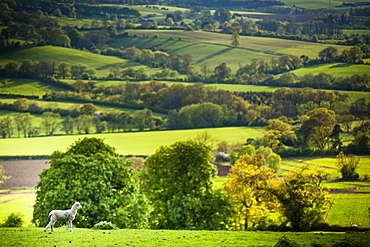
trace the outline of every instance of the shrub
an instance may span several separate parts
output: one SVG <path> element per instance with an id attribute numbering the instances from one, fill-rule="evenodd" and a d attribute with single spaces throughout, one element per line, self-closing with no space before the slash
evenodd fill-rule
<path id="1" fill-rule="evenodd" d="M 22 227 L 22 226 L 24 222 L 23 218 L 25 216 L 23 215 L 19 212 L 14 212 L 10 214 L 5 221 L 1 226 L 4 227 Z"/>
<path id="2" fill-rule="evenodd" d="M 288 239 L 286 236 L 282 236 L 284 237 L 280 238 L 276 245 L 273 247 L 297 247 L 299 246 L 297 242 L 293 240 Z"/>
<path id="3" fill-rule="evenodd" d="M 111 230 L 118 229 L 118 227 L 114 224 L 110 222 L 104 221 L 102 221 L 94 225 L 92 229 L 95 230 Z"/>

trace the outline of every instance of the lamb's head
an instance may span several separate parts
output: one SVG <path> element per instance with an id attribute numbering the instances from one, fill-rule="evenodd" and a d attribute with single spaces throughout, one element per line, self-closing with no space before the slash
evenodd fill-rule
<path id="1" fill-rule="evenodd" d="M 82 208 L 82 206 L 79 202 L 75 202 L 73 205 L 73 208 L 80 209 Z"/>

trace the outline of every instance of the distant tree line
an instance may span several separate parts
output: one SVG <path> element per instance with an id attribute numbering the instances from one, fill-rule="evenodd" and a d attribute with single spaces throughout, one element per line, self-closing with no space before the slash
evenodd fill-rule
<path id="1" fill-rule="evenodd" d="M 13 104 L 9 104 L 0 102 L 0 109 L 24 112 L 14 117 L 7 117 L 0 119 L 0 134 L 2 138 L 13 138 L 15 133 L 17 137 L 31 137 L 43 135 L 53 135 L 61 130 L 68 134 L 84 134 L 108 132 L 125 131 L 136 129 L 140 131 L 147 129 L 153 130 L 163 127 L 163 119 L 153 116 L 152 111 L 148 109 L 137 110 L 132 115 L 126 112 L 115 110 L 107 112 L 98 112 L 96 106 L 90 103 L 87 103 L 80 107 L 72 107 L 71 109 L 45 108 L 39 107 L 38 104 L 27 99 L 17 99 Z M 41 124 L 36 126 L 34 117 L 30 114 L 41 114 Z M 63 115 L 65 118 L 61 121 Z"/>

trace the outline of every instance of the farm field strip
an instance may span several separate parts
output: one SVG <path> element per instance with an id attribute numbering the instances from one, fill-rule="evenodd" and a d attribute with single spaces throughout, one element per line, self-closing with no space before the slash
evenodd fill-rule
<path id="1" fill-rule="evenodd" d="M 244 143 L 247 138 L 262 138 L 264 131 L 261 127 L 226 127 L 224 128 L 194 129 L 186 130 L 153 131 L 141 132 L 134 132 L 114 133 L 100 134 L 78 135 L 52 136 L 48 137 L 20 138 L 8 138 L 0 140 L 0 156 L 13 155 L 49 155 L 55 150 L 59 150 L 63 151 L 78 139 L 85 137 L 92 137 L 103 138 L 107 144 L 117 148 L 117 153 L 124 155 L 149 155 L 153 153 L 162 145 L 169 145 L 177 141 L 186 140 L 193 138 L 198 134 L 204 133 L 204 131 L 221 141 L 224 140 L 231 144 L 236 143 Z"/>
<path id="2" fill-rule="evenodd" d="M 370 74 L 370 65 L 355 64 L 339 63 L 330 63 L 332 64 L 327 64 L 317 65 L 310 67 L 308 67 L 294 70 L 290 71 L 298 77 L 300 77 L 308 73 L 317 74 L 322 73 L 322 72 L 333 75 L 336 78 L 352 76 L 353 75 L 358 74 L 362 75 L 363 74 Z"/>
<path id="3" fill-rule="evenodd" d="M 197 42 L 212 43 L 218 45 L 224 45 L 231 46 L 230 35 L 228 34 L 224 34 L 215 32 L 197 31 L 170 30 L 133 30 L 127 30 L 129 33 L 138 35 L 139 36 L 146 35 L 148 36 L 159 35 L 160 38 L 170 38 L 177 39 L 181 36 L 181 40 L 188 41 Z M 303 41 L 290 40 L 275 38 L 264 37 L 244 36 L 240 36 L 240 48 L 244 48 L 256 51 L 265 52 L 272 52 L 279 49 L 289 48 L 298 46 L 303 45 L 315 45 L 317 44 Z"/>
<path id="4" fill-rule="evenodd" d="M 72 234 L 64 227 L 56 228 L 55 232 L 51 234 L 42 232 L 42 228 L 15 228 L 17 229 L 6 228 L 0 229 L 0 241 L 8 246 L 113 246 L 159 246 L 163 247 L 168 246 L 176 246 L 180 247 L 191 246 L 199 246 L 220 247 L 227 246 L 231 247 L 236 246 L 242 247 L 247 246 L 275 246 L 278 241 L 284 236 L 296 242 L 301 246 L 312 246 L 312 244 L 319 244 L 336 243 L 346 241 L 357 242 L 361 240 L 366 245 L 370 243 L 369 237 L 364 233 L 349 232 L 345 233 L 327 232 L 280 232 L 258 231 L 233 231 L 179 230 L 159 230 L 137 229 L 105 230 L 95 230 L 76 228 Z"/>
<path id="5" fill-rule="evenodd" d="M 5 94 L 13 94 L 28 95 L 32 95 L 41 97 L 43 95 L 47 92 L 54 91 L 62 91 L 63 89 L 43 82 L 39 80 L 35 79 L 12 78 L 0 78 L 1 83 L 0 86 L 0 93 Z"/>
<path id="6" fill-rule="evenodd" d="M 110 72 L 109 68 L 115 64 L 119 64 L 121 68 L 130 67 L 135 67 L 139 68 L 143 67 L 147 67 L 137 62 L 131 62 L 127 60 L 116 57 L 100 55 L 88 52 L 72 49 L 60 47 L 48 46 L 39 46 L 37 47 L 25 48 L 14 51 L 9 52 L 2 54 L 2 58 L 0 60 L 0 65 L 4 65 L 10 62 L 17 62 L 21 64 L 23 61 L 32 59 L 34 61 L 56 62 L 57 64 L 63 62 L 69 63 L 71 66 L 80 64 L 84 65 L 88 68 L 96 70 L 96 76 L 107 76 Z"/>
<path id="7" fill-rule="evenodd" d="M 30 102 L 35 102 L 39 106 L 43 108 L 48 108 L 53 109 L 57 108 L 64 109 L 78 108 L 82 107 L 85 103 L 79 102 L 74 102 L 54 101 L 34 100 L 30 100 Z M 107 112 L 115 109 L 127 112 L 131 114 L 136 111 L 135 109 L 125 108 L 124 107 L 108 106 L 103 105 L 94 103 L 94 104 L 98 109 L 98 111 L 103 112 Z M 1 103 L 2 102 L 11 104 L 18 99 L 5 98 L 5 99 L 0 98 Z M 154 115 L 159 116 L 163 116 L 163 114 L 158 114 L 154 113 Z"/>
<path id="8" fill-rule="evenodd" d="M 298 2 L 295 0 L 284 0 L 284 2 L 285 4 L 304 8 L 313 9 L 327 8 L 329 7 L 329 3 L 328 1 L 316 0 L 302 0 Z M 337 6 L 342 5 L 343 1 L 339 0 L 331 0 L 331 6 L 333 7 Z M 358 0 L 354 1 L 347 1 L 347 3 L 350 2 L 366 2 L 369 0 Z M 339 10 L 342 8 L 338 8 Z"/>
<path id="9" fill-rule="evenodd" d="M 368 209 L 370 205 L 370 198 L 369 194 L 331 194 L 330 196 L 334 199 L 334 203 L 333 208 L 329 212 L 327 220 L 333 225 L 347 226 L 350 227 L 352 222 L 360 226 L 365 227 L 369 227 Z"/>

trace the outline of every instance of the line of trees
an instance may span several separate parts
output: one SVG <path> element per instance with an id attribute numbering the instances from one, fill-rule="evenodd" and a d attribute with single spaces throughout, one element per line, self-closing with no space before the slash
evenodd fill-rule
<path id="1" fill-rule="evenodd" d="M 110 221 L 121 228 L 181 229 L 208 230 L 237 230 L 274 229 L 300 231 L 326 229 L 330 227 L 324 222 L 333 202 L 328 195 L 328 191 L 322 187 L 322 182 L 328 178 L 328 173 L 321 169 L 309 171 L 306 166 L 300 170 L 285 174 L 283 179 L 279 179 L 275 170 L 267 166 L 264 153 L 256 154 L 254 147 L 249 145 L 248 152 L 238 157 L 231 169 L 230 176 L 222 191 L 214 191 L 211 179 L 217 174 L 212 161 L 211 147 L 209 136 L 198 136 L 193 139 L 177 142 L 168 146 L 163 146 L 145 160 L 143 170 L 138 174 L 130 160 L 122 160 L 112 147 L 105 144 L 100 138 L 86 138 L 77 141 L 64 152 L 56 151 L 51 155 L 50 168 L 43 171 L 40 177 L 32 222 L 38 226 L 47 224 L 47 219 L 42 215 L 50 208 L 65 207 L 64 202 L 78 200 L 87 210 L 75 219 L 76 226 L 90 228 L 101 221 Z M 56 177 L 61 178 L 57 187 L 54 182 Z M 59 194 L 58 200 L 49 200 Z"/>
<path id="2" fill-rule="evenodd" d="M 20 99 L 5 108 L 3 104 L 1 109 L 8 109 L 25 112 L 13 117 L 7 117 L 0 119 L 0 134 L 2 138 L 10 138 L 17 134 L 17 137 L 31 137 L 43 135 L 53 135 L 62 130 L 67 134 L 89 134 L 94 130 L 95 133 L 125 131 L 136 129 L 140 131 L 147 129 L 153 130 L 163 127 L 163 119 L 158 117 L 153 116 L 152 111 L 148 109 L 138 110 L 131 115 L 129 113 L 117 110 L 113 110 L 105 113 L 98 112 L 96 106 L 90 103 L 85 104 L 79 108 L 76 107 L 69 110 L 63 110 L 56 108 L 43 109 L 27 99 Z M 35 117 L 30 114 L 30 112 L 36 113 L 41 114 L 41 121 L 39 126 L 35 125 Z M 64 113 L 66 117 L 62 120 L 61 116 L 59 112 Z"/>

